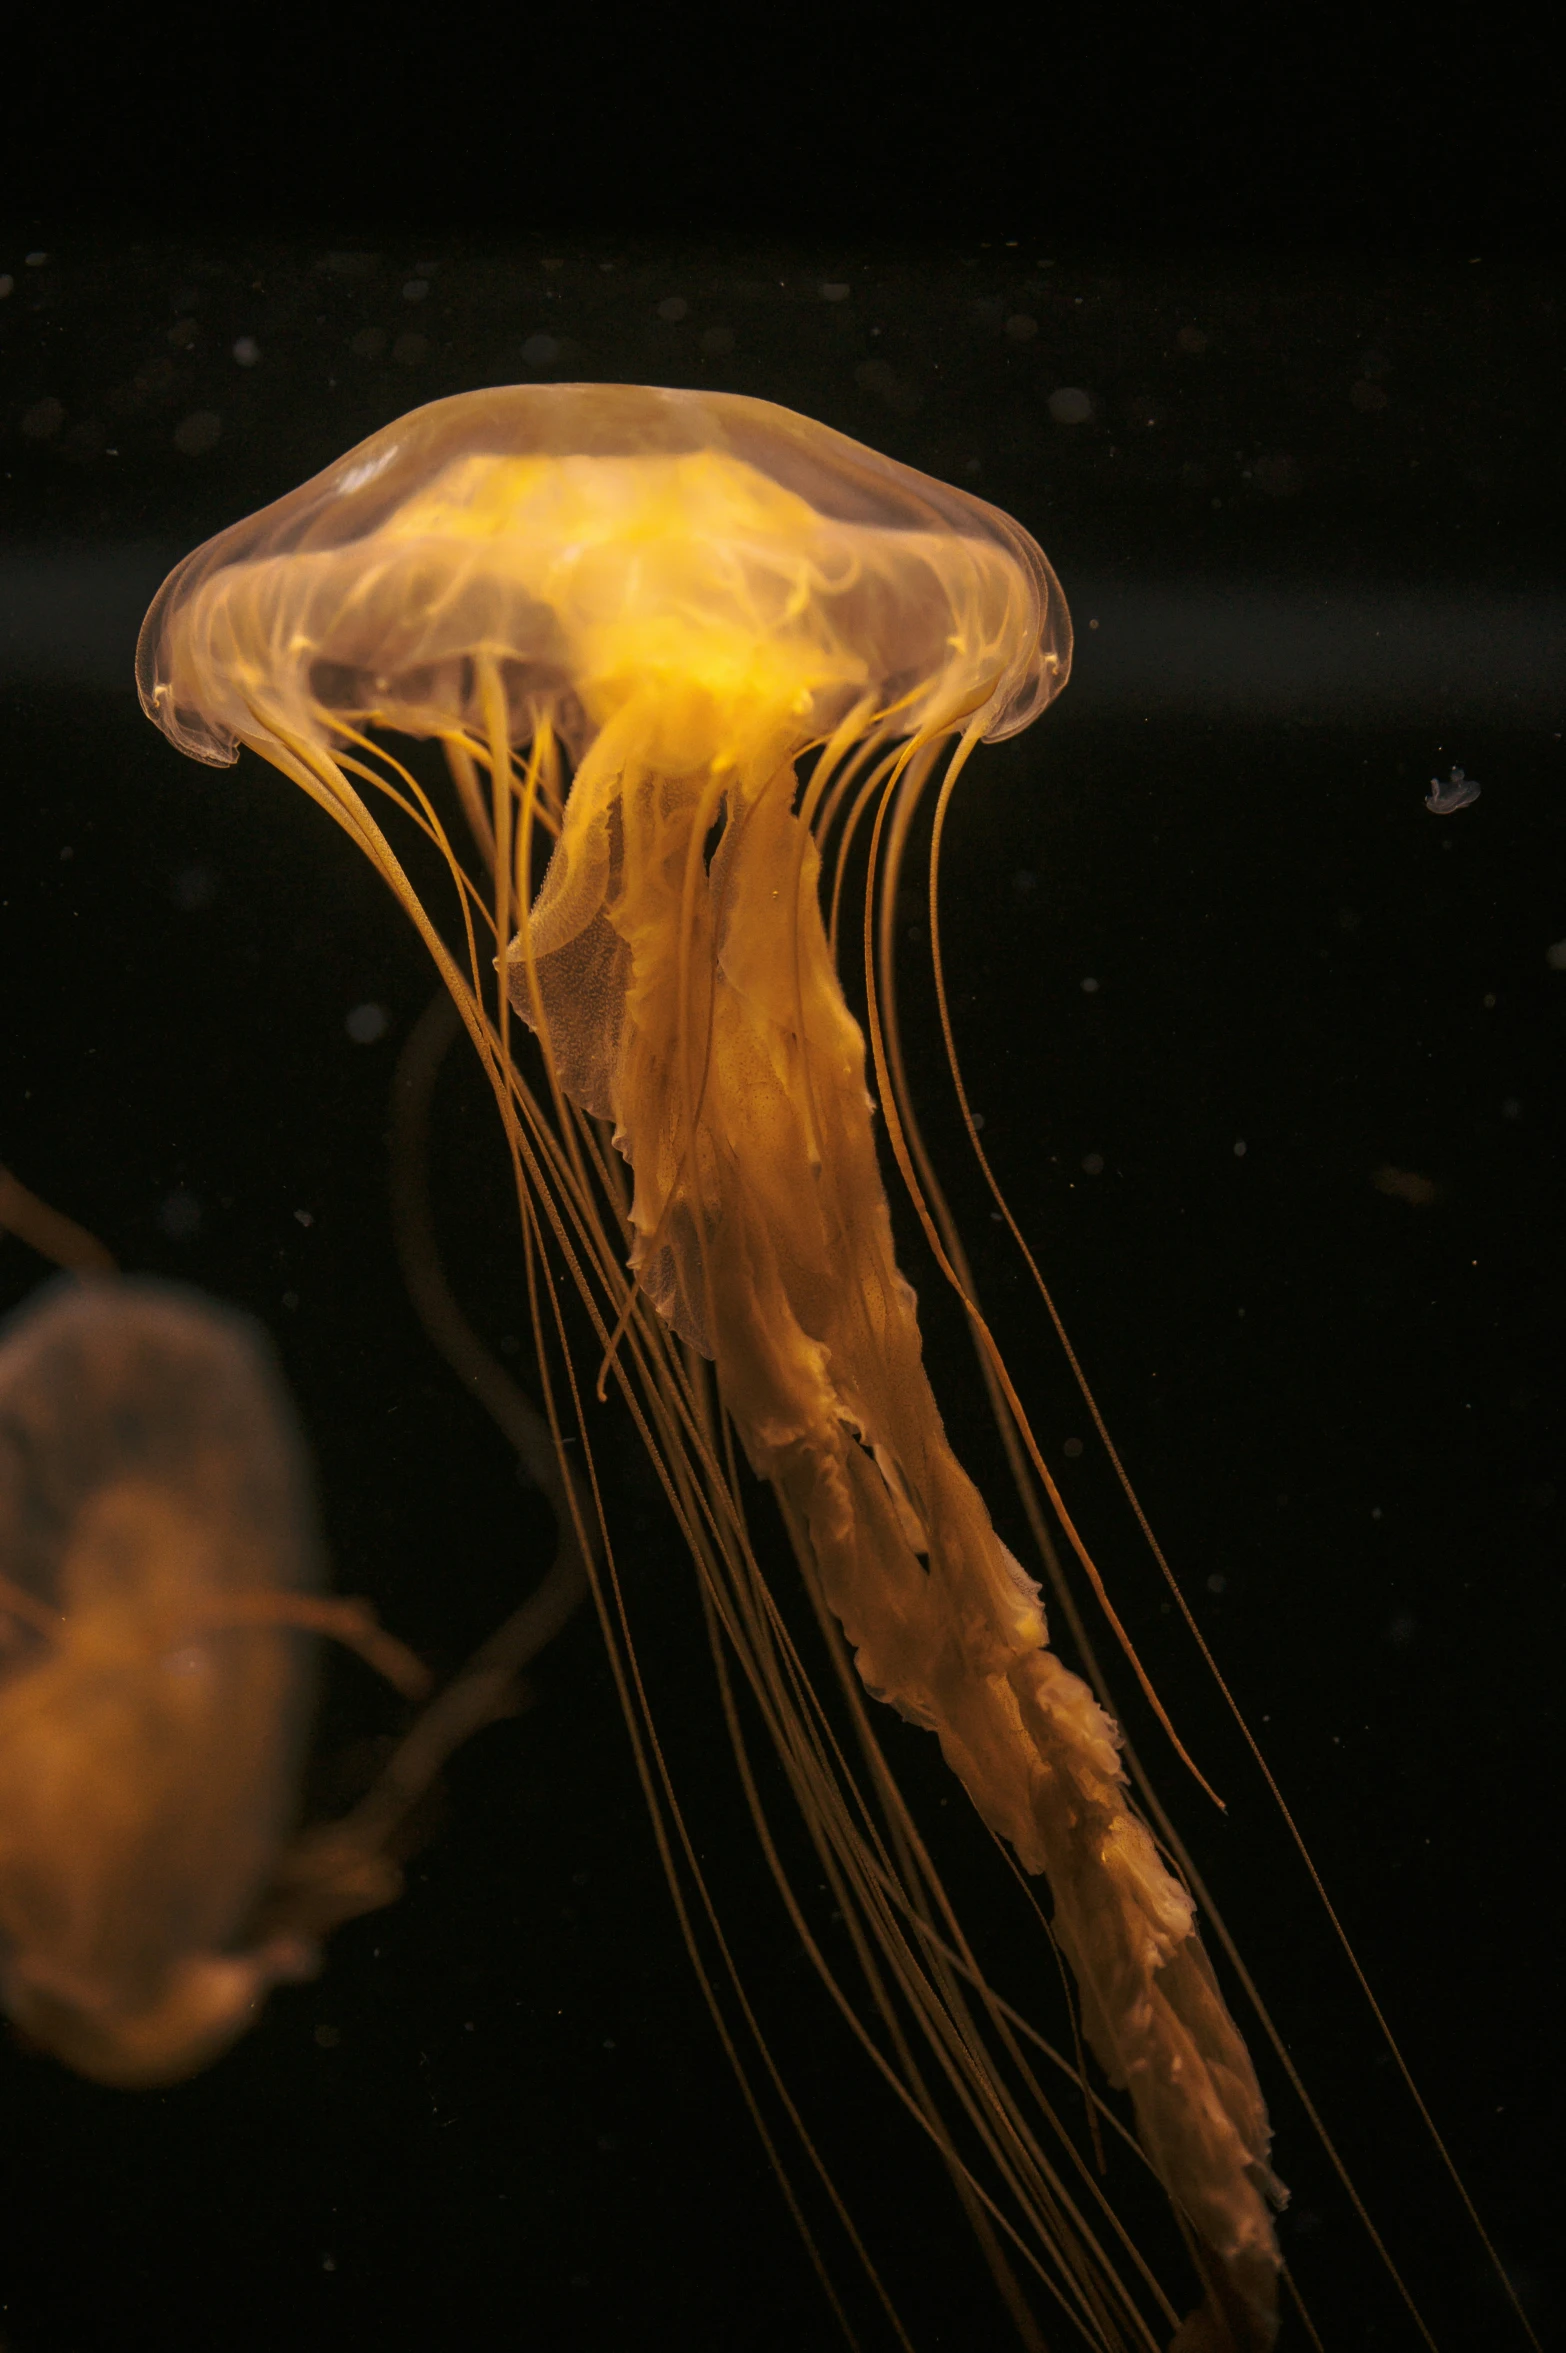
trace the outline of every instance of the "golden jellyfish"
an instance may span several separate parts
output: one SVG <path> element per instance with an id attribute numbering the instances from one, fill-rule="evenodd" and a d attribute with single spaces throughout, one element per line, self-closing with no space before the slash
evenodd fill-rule
<path id="1" fill-rule="evenodd" d="M 941 1270 L 961 1297 L 1048 1567 L 1041 1492 L 1107 1611 L 1108 1599 L 1054 1488 L 976 1296 L 905 1087 L 893 968 L 893 910 L 916 809 L 937 775 L 929 888 L 936 988 L 950 1050 L 935 877 L 950 794 L 976 746 L 1026 728 L 1067 682 L 1072 631 L 1059 586 L 1035 541 L 1005 514 L 790 412 L 754 398 L 620 386 L 553 385 L 480 391 L 418 409 L 182 562 L 148 612 L 137 660 L 142 706 L 179 749 L 216 766 L 250 746 L 311 796 L 368 856 L 420 929 L 491 1081 L 512 1154 L 550 1427 L 591 1454 L 590 1384 L 571 1366 L 553 1274 L 565 1270 L 598 1336 L 597 1388 L 628 1400 L 698 1569 L 716 1654 L 744 1677 L 780 1757 L 889 2036 L 871 2053 L 947 2164 L 1025 2342 L 1043 2343 L 1031 2302 L 1042 2293 L 1095 2345 L 1265 2348 L 1276 2335 L 1279 2269 L 1267 2116 L 1252 2066 L 1201 1945 L 1194 1904 L 1131 1797 L 1113 1717 L 1052 1649 L 1038 1585 L 1007 1548 L 950 1445 L 926 1370 L 914 1294 L 897 1266 L 875 1121 Z M 931 1732 L 984 1822 L 1049 1889 L 1086 2041 L 1110 2083 L 1128 2094 L 1142 2151 L 1180 2218 L 1203 2288 L 1188 2320 L 1123 2247 L 1093 2170 L 1062 2131 L 1010 2013 L 979 1972 L 851 1682 L 843 1686 L 867 1776 L 857 1779 L 806 1679 L 745 1502 L 739 1455 L 770 1489 L 814 1607 L 871 1695 Z M 609 1544 L 598 1595 L 651 1800 L 676 1847 L 677 1817 L 624 1638 Z M 386 738 L 438 743 L 471 845 L 465 856 L 444 798 Z M 836 958 L 864 954 L 865 1028 L 849 1012 Z M 414 880 L 434 850 L 451 885 L 447 909 Z M 583 1558 L 593 1553 L 579 1487 L 565 1486 Z"/>
<path id="2" fill-rule="evenodd" d="M 0 1327 L 0 2004 L 31 2041 L 86 2077 L 127 2089 L 171 2084 L 204 2069 L 255 2022 L 272 1986 L 314 1976 L 323 1933 L 400 1895 L 408 1821 L 454 1749 L 518 1701 L 517 1674 L 569 1617 L 586 1585 L 569 1527 L 540 1585 L 413 1720 L 372 1785 L 346 1815 L 293 1832 L 315 1680 L 301 1636 L 332 1635 L 412 1699 L 425 1694 L 426 1671 L 361 1602 L 320 1592 L 322 1555 L 305 1449 L 268 1341 L 251 1320 L 178 1285 L 120 1276 L 106 1246 L 0 1168 L 0 1228 L 85 1280 L 53 1286 Z M 427 1328 L 554 1496 L 558 1478 L 539 1419 L 464 1323 L 428 1241 L 418 1140 L 397 1159 L 399 1250 Z M 398 1125 L 422 1117 L 423 1079 L 406 1069 Z"/>
<path id="3" fill-rule="evenodd" d="M 290 1406 L 258 1329 L 191 1293 L 154 1282 L 101 1280 L 54 1288 L 11 1320 L 0 1353 L 0 2002 L 32 2039 L 86 2075 L 123 2086 L 171 2082 L 204 2066 L 249 2025 L 273 1984 L 312 1973 L 310 1943 L 284 1930 L 246 1945 L 242 1934 L 291 1822 L 313 1678 L 293 1628 L 312 1619 L 320 1555 L 306 1465 Z"/>

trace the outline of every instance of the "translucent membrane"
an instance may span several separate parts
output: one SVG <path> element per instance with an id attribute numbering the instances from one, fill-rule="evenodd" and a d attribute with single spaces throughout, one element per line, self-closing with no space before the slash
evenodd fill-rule
<path id="1" fill-rule="evenodd" d="M 316 1547 L 304 1461 L 287 1402 L 256 1329 L 190 1294 L 152 1283 L 102 1280 L 53 1290 L 6 1328 L 0 1356 L 0 1999 L 31 2036 L 84 2073 L 121 2085 L 170 2081 L 203 2065 L 248 2025 L 272 1983 L 307 1969 L 311 1957 L 290 1937 L 247 1951 L 235 1947 L 289 1821 L 310 1681 L 304 1645 L 274 1621 L 316 1578 Z"/>

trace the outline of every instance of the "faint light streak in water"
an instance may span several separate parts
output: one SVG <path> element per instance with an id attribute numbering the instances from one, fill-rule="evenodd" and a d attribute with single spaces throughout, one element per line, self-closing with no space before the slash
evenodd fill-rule
<path id="1" fill-rule="evenodd" d="M 1079 576 L 1067 583 L 1076 610 L 1101 617 L 1102 628 L 1078 634 L 1071 689 L 1073 707 L 1163 717 L 1180 715 L 1332 721 L 1398 720 L 1442 726 L 1460 714 L 1546 727 L 1561 716 L 1561 677 L 1566 674 L 1566 595 L 1373 593 L 1336 587 L 1274 589 L 1238 574 L 1226 582 L 1094 584 Z M 134 650 L 142 614 L 181 549 L 159 544 L 0 546 L 0 679 L 110 686 L 132 693 Z M 558 340 L 539 333 L 522 347 L 529 367 L 545 368 L 560 356 Z M 371 477 L 362 465 L 344 471 L 340 489 L 360 489 Z"/>

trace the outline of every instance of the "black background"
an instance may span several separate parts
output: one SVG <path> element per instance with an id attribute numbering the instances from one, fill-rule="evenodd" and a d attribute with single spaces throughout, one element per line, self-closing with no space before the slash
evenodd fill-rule
<path id="1" fill-rule="evenodd" d="M 324 820 L 270 771 L 187 766 L 140 719 L 127 677 L 137 617 L 167 562 L 421 399 L 529 375 L 718 384 L 784 401 L 1006 506 L 1049 548 L 1078 621 L 1078 676 L 1038 730 L 969 770 L 948 837 L 946 941 L 972 1098 L 1128 1461 L 1545 2342 L 1558 2338 L 1554 1847 L 1563 1416 L 1559 1215 L 1562 888 L 1561 303 L 1542 55 L 1512 38 L 1248 21 L 946 30 L 915 49 L 905 26 L 592 20 L 572 33 L 385 17 L 371 30 L 89 13 L 19 45 L 0 335 L 4 593 L 2 1157 L 135 1265 L 248 1305 L 275 1335 L 310 1433 L 337 1576 L 439 1665 L 455 1664 L 545 1557 L 548 1521 L 419 1333 L 396 1280 L 385 1213 L 385 1107 L 395 1051 L 431 985 L 406 923 Z M 135 2099 L 90 2089 L 20 2050 L 1 2053 L 0 2328 L 25 2353 L 213 2345 L 816 2346 L 831 2328 L 680 1951 L 597 1634 L 580 1621 L 537 1668 L 532 1708 L 461 1758 L 404 1902 L 341 1934 L 320 1983 L 279 1995 L 253 2038 L 196 2085 Z M 1071 1393 L 958 1152 L 912 935 L 905 1010 L 917 1086 L 1001 1332 L 1160 1688 L 1231 1808 L 1219 1824 L 1129 1716 L 1443 2346 L 1518 2343 L 1290 1852 L 1101 1470 Z M 628 1433 L 607 1418 L 601 1449 L 647 1671 L 749 1985 L 921 2346 L 1010 2342 L 945 2188 L 873 2093 L 781 1923 L 724 1765 L 689 1579 Z M 435 1192 L 454 1280 L 494 1340 L 526 1329 L 504 1168 L 478 1088 L 455 1067 L 442 1090 Z M 1285 2243 L 1330 2345 L 1414 2344 L 1272 2063 L 1262 2058 L 1294 2202 Z M 1004 1985 L 1048 2011 L 1051 1967 L 921 1742 L 893 1734 Z M 338 1803 L 397 1706 L 340 1665 L 323 1711 L 312 1802 Z M 963 1337 L 911 1246 L 937 1380 L 959 1450 L 1001 1495 Z M 1420 803 L 1453 764 L 1481 779 L 1482 799 L 1445 822 Z M 43 1275 L 19 1243 L 0 1242 L 6 1304 Z M 346 1015 L 384 1005 L 386 1037 L 355 1045 Z M 1424 1204 L 1374 1182 L 1389 1167 L 1430 1180 Z M 1060 387 L 1089 392 L 1089 420 L 1055 422 Z"/>

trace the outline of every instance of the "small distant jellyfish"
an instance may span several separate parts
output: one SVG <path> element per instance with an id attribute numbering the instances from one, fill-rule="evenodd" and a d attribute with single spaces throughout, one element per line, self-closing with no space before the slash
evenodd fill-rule
<path id="1" fill-rule="evenodd" d="M 1481 787 L 1477 781 L 1468 778 L 1461 766 L 1453 766 L 1446 782 L 1432 777 L 1430 791 L 1423 804 L 1431 814 L 1447 816 L 1473 803 L 1480 797 Z"/>

